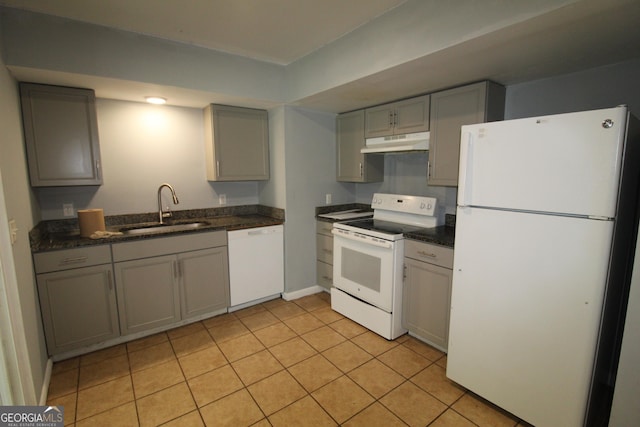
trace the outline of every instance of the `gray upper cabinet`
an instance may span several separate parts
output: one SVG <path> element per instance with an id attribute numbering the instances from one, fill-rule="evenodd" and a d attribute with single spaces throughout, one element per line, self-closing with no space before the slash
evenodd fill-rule
<path id="1" fill-rule="evenodd" d="M 336 119 L 337 145 L 337 181 L 348 182 L 378 182 L 383 180 L 384 176 L 384 159 L 383 155 L 373 154 L 363 154 L 359 151 L 365 146 L 364 127 L 364 118 L 365 114 L 364 109 L 352 112 L 338 115 Z"/>
<path id="2" fill-rule="evenodd" d="M 268 112 L 263 110 L 211 104 L 204 109 L 206 159 L 207 177 L 208 181 L 253 181 L 269 179 L 269 145 Z"/>
<path id="3" fill-rule="evenodd" d="M 365 138 L 380 137 L 402 134 L 429 131 L 429 95 L 425 95 L 416 97 L 374 107 L 365 109 Z"/>
<path id="4" fill-rule="evenodd" d="M 486 81 L 435 93 L 431 95 L 429 164 L 428 171 L 428 184 L 439 186 L 457 186 L 458 178 L 459 150 L 461 137 L 460 130 L 462 125 L 502 120 L 504 116 L 505 94 L 505 88 L 493 82 Z"/>
<path id="5" fill-rule="evenodd" d="M 94 185 L 102 185 L 99 143 L 94 90 L 25 83 L 21 83 L 20 88 L 24 130 L 31 184 L 35 187 L 58 186 Z"/>

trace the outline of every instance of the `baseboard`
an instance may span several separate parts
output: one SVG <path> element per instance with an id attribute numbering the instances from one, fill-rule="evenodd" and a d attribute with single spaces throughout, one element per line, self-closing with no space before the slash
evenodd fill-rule
<path id="1" fill-rule="evenodd" d="M 41 390 L 39 404 L 41 406 L 45 406 L 48 398 L 48 390 L 50 383 L 52 372 L 53 363 L 53 359 L 49 358 L 46 365 L 42 388 Z"/>
<path id="2" fill-rule="evenodd" d="M 313 285 L 313 286 L 291 292 L 285 292 L 282 294 L 282 298 L 287 301 L 293 300 L 321 292 L 326 291 L 322 286 L 317 285 Z"/>

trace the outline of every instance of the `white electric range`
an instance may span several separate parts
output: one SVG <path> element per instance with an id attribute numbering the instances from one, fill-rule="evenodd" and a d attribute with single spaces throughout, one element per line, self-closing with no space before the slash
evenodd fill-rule
<path id="1" fill-rule="evenodd" d="M 424 228 L 429 228 L 441 225 L 436 209 L 437 199 L 430 197 L 375 193 L 371 205 L 374 211 L 373 218 L 335 223 L 333 227 L 334 243 L 333 287 L 331 291 L 332 308 L 387 339 L 394 339 L 406 332 L 402 325 L 402 285 L 403 279 L 404 233 Z"/>

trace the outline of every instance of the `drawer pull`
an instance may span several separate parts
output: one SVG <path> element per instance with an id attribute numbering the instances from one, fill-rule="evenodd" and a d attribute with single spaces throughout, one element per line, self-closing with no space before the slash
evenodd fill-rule
<path id="1" fill-rule="evenodd" d="M 329 277 L 325 275 L 323 275 L 322 278 L 328 281 L 332 281 L 332 277 Z"/>
<path id="2" fill-rule="evenodd" d="M 422 250 L 421 250 L 417 252 L 419 255 L 424 256 L 431 258 L 437 258 L 437 255 L 433 253 L 426 252 Z"/>
<path id="3" fill-rule="evenodd" d="M 78 263 L 82 263 L 87 261 L 89 257 L 85 256 L 79 256 L 81 257 L 67 258 L 63 259 L 60 264 L 65 265 Z"/>

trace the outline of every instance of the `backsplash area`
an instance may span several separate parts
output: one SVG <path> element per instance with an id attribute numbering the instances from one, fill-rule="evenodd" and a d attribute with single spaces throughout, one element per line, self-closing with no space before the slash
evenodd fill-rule
<path id="1" fill-rule="evenodd" d="M 428 152 L 409 152 L 411 153 L 385 154 L 384 167 L 384 182 L 361 184 L 356 184 L 356 202 L 370 204 L 373 193 L 384 193 L 436 197 L 440 206 L 447 214 L 455 214 L 457 187 L 427 186 L 427 174 Z"/>

